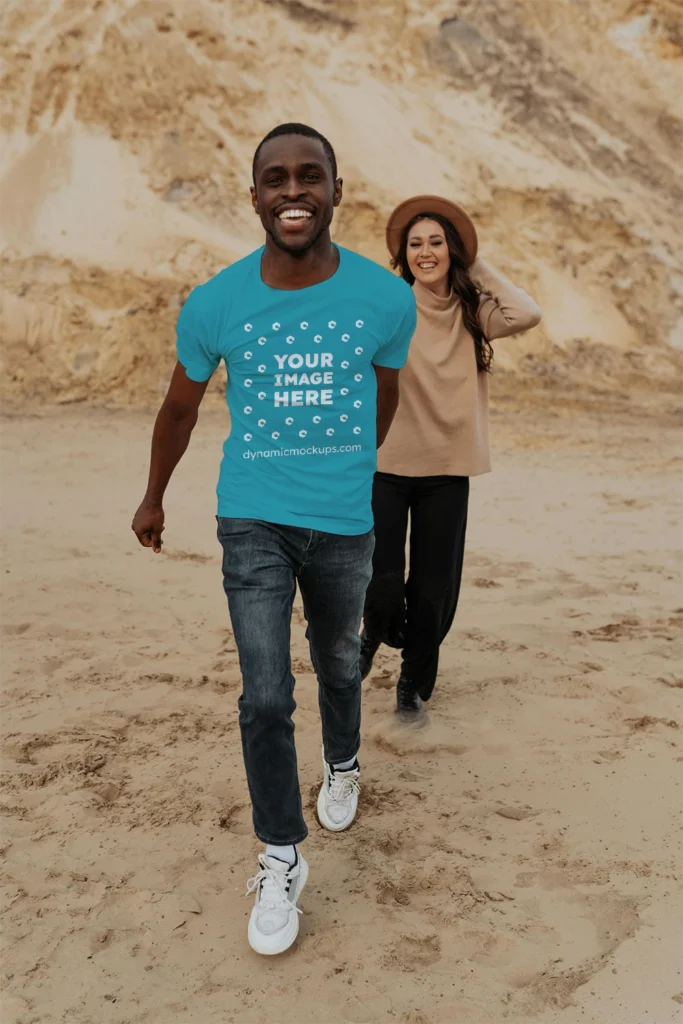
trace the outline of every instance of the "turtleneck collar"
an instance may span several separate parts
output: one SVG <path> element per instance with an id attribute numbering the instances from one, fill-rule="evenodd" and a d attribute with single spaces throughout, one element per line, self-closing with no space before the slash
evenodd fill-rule
<path id="1" fill-rule="evenodd" d="M 416 279 L 413 284 L 413 291 L 417 307 L 427 310 L 437 312 L 441 312 L 450 310 L 456 306 L 457 298 L 452 290 L 446 297 L 439 296 L 423 285 Z"/>

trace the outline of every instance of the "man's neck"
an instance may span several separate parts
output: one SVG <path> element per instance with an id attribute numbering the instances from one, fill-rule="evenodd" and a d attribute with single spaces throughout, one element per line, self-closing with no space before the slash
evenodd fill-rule
<path id="1" fill-rule="evenodd" d="M 293 254 L 281 249 L 267 235 L 265 248 L 261 260 L 261 277 L 263 282 L 270 287 L 283 290 L 296 290 L 319 284 L 333 276 L 339 265 L 340 256 L 337 248 L 332 242 L 328 231 L 309 250 L 300 254 Z"/>

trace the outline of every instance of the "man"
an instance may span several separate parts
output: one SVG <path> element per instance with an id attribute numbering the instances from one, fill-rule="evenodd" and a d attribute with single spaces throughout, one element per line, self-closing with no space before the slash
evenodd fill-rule
<path id="1" fill-rule="evenodd" d="M 307 836 L 299 787 L 292 715 L 295 708 L 290 653 L 291 616 L 297 581 L 303 598 L 312 662 L 318 678 L 325 772 L 317 806 L 320 825 L 334 832 L 348 828 L 354 820 L 358 803 L 360 726 L 359 630 L 373 549 L 371 494 L 377 447 L 384 441 L 398 404 L 398 369 L 404 364 L 415 323 L 414 299 L 408 285 L 370 261 L 331 243 L 330 223 L 343 194 L 333 148 L 320 133 L 302 124 L 285 124 L 270 132 L 255 151 L 251 202 L 266 232 L 265 246 L 192 291 L 177 324 L 177 366 L 154 427 L 148 490 L 132 524 L 141 545 L 160 551 L 164 526 L 163 495 L 172 473 L 188 445 L 207 383 L 222 358 L 227 366 L 231 432 L 225 444 L 218 488 L 218 535 L 223 547 L 223 575 L 243 679 L 239 719 L 256 836 L 267 845 L 248 890 L 257 893 L 247 932 L 252 948 L 262 954 L 278 954 L 293 944 L 299 928 L 297 902 L 309 869 L 297 846 Z"/>

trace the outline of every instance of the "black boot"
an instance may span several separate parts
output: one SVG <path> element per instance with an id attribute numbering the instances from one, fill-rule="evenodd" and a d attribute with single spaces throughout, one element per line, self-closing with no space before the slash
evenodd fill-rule
<path id="1" fill-rule="evenodd" d="M 413 685 L 402 673 L 398 680 L 396 693 L 397 697 L 397 712 L 400 717 L 407 721 L 416 721 L 424 716 L 424 706 Z"/>
<path id="2" fill-rule="evenodd" d="M 363 631 L 361 634 L 361 644 L 359 662 L 361 680 L 364 680 L 369 674 L 372 669 L 374 657 L 380 645 L 380 641 L 376 641 L 370 637 Z"/>

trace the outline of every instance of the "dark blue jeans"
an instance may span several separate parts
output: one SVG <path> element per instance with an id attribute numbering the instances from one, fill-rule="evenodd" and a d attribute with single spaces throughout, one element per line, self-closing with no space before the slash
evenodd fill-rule
<path id="1" fill-rule="evenodd" d="M 336 535 L 255 520 L 218 518 L 218 536 L 223 548 L 223 576 L 243 681 L 243 691 L 238 703 L 244 759 L 256 834 L 263 842 L 281 845 L 301 842 L 308 834 L 302 810 L 292 716 L 296 706 L 290 652 L 291 617 L 297 582 L 302 593 L 311 658 L 318 680 L 324 752 L 328 762 L 344 762 L 356 756 L 360 743 L 361 683 L 359 669 L 359 631 L 365 595 L 372 574 L 373 532 L 358 536 Z"/>

